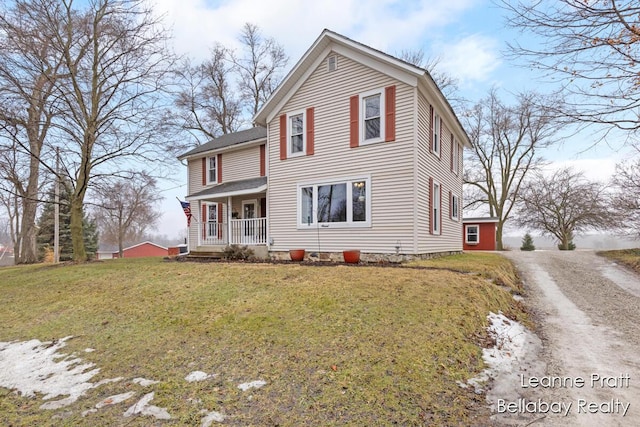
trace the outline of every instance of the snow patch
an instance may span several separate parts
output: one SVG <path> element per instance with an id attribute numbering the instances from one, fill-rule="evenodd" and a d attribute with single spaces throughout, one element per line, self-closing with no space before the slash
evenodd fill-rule
<path id="1" fill-rule="evenodd" d="M 138 384 L 143 387 L 147 387 L 151 385 L 157 384 L 161 381 L 158 381 L 147 379 L 140 377 L 136 378 L 135 377 L 132 381 L 133 383 Z"/>
<path id="2" fill-rule="evenodd" d="M 201 371 L 193 371 L 185 377 L 186 382 L 191 382 L 202 381 L 207 379 L 213 376 Z"/>
<path id="3" fill-rule="evenodd" d="M 67 341 L 73 337 L 69 336 L 59 340 L 50 342 L 42 342 L 36 339 L 23 342 L 0 342 L 0 386 L 17 390 L 22 396 L 33 397 L 38 393 L 44 394 L 43 400 L 49 400 L 62 396 L 68 396 L 59 400 L 47 402 L 39 407 L 43 409 L 57 409 L 71 404 L 91 389 L 106 383 L 119 380 L 115 379 L 104 380 L 94 384 L 88 381 L 99 372 L 98 368 L 92 369 L 95 365 L 91 363 L 82 363 L 82 359 L 57 352 L 65 346 Z"/>
<path id="4" fill-rule="evenodd" d="M 246 391 L 252 388 L 260 388 L 267 384 L 266 381 L 260 380 L 244 383 L 238 385 L 238 388 L 242 390 L 242 391 Z"/>
<path id="5" fill-rule="evenodd" d="M 158 419 L 168 420 L 172 418 L 171 417 L 165 408 L 162 408 L 148 404 L 153 399 L 155 394 L 156 393 L 152 392 L 145 395 L 135 404 L 128 409 L 123 415 L 125 417 L 130 417 L 137 414 L 143 415 L 152 416 Z"/>
<path id="6" fill-rule="evenodd" d="M 108 397 L 101 401 L 96 404 L 95 406 L 96 410 L 106 406 L 114 405 L 129 399 L 135 395 L 135 392 L 128 392 Z"/>
<path id="7" fill-rule="evenodd" d="M 501 313 L 497 314 L 491 312 L 488 316 L 489 324 L 487 330 L 496 343 L 492 348 L 483 349 L 483 359 L 488 367 L 476 377 L 469 379 L 467 383 L 457 382 L 462 387 L 474 386 L 476 393 L 482 393 L 489 380 L 494 380 L 493 389 L 501 388 L 500 383 L 515 384 L 512 377 L 524 369 L 528 370 L 527 366 L 534 363 L 532 360 L 536 358 L 535 354 L 539 351 L 541 344 L 540 340 L 530 331 L 520 323 L 509 319 Z"/>
<path id="8" fill-rule="evenodd" d="M 213 422 L 217 422 L 220 423 L 224 422 L 225 418 L 224 415 L 218 412 L 214 411 L 212 411 L 207 414 L 202 420 L 201 427 L 210 427 Z"/>

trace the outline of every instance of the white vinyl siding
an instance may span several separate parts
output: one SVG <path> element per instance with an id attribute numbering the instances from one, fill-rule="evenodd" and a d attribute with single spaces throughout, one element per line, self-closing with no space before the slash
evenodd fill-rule
<path id="1" fill-rule="evenodd" d="M 222 183 L 226 182 L 239 180 L 260 177 L 260 150 L 259 146 L 250 147 L 250 148 L 234 151 L 230 151 L 222 153 Z"/>
<path id="2" fill-rule="evenodd" d="M 422 94 L 418 93 L 418 163 L 417 178 L 418 182 L 417 215 L 418 252 L 423 253 L 462 250 L 462 226 L 461 221 L 450 218 L 450 208 L 447 208 L 449 190 L 461 200 L 462 194 L 462 179 L 461 174 L 456 175 L 451 170 L 448 156 L 436 157 L 430 151 L 430 102 Z M 441 233 L 437 235 L 430 233 L 429 199 L 429 177 L 442 185 L 443 210 L 441 229 Z M 451 153 L 451 137 L 450 125 L 442 118 L 441 123 L 441 153 Z M 461 167 L 461 159 L 459 159 L 459 167 Z M 461 211 L 458 216 L 462 216 Z"/>
<path id="3" fill-rule="evenodd" d="M 274 119 L 268 124 L 269 138 L 269 231 L 274 243 L 271 250 L 283 251 L 293 248 L 304 248 L 310 250 L 337 251 L 354 248 L 371 253 L 395 253 L 397 246 L 401 246 L 403 252 L 411 252 L 413 247 L 414 181 L 413 177 L 414 117 L 414 88 L 338 54 L 339 69 L 329 75 L 324 59 L 280 111 L 274 112 Z M 302 183 L 321 183 L 333 178 L 370 176 L 371 226 L 357 229 L 357 233 L 341 228 L 309 227 L 298 230 L 298 185 Z M 396 84 L 396 138 L 394 142 L 365 145 L 351 150 L 349 139 L 350 97 Z M 301 110 L 310 105 L 315 107 L 315 155 L 298 158 L 296 162 L 281 161 L 279 155 L 279 115 Z"/>

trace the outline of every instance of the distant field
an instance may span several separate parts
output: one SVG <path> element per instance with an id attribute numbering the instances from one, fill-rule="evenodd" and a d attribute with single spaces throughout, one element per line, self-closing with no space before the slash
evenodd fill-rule
<path id="1" fill-rule="evenodd" d="M 640 248 L 636 248 L 634 249 L 629 249 L 608 251 L 598 252 L 598 254 L 625 265 L 639 273 L 640 273 Z"/>
<path id="2" fill-rule="evenodd" d="M 62 350 L 94 363 L 101 371 L 90 381 L 119 377 L 123 380 L 91 389 L 75 403 L 58 410 L 41 410 L 42 398 L 25 398 L 0 387 L 0 425 L 200 425 L 205 412 L 216 411 L 225 415 L 224 425 L 457 425 L 484 424 L 488 413 L 483 397 L 458 386 L 456 381 L 466 381 L 483 369 L 480 344 L 486 341 L 487 313 L 502 311 L 510 317 L 526 321 L 527 317 L 508 289 L 519 287 L 511 266 L 503 257 L 491 254 L 467 254 L 417 263 L 434 269 L 222 263 L 179 263 L 150 259 L 118 260 L 76 265 L 40 265 L 2 268 L 0 286 L 0 342 L 56 339 L 73 336 Z M 160 422 L 143 415 L 125 419 L 122 414 L 146 392 L 156 392 L 152 404 L 166 409 L 172 419 Z M 81 415 L 107 396 L 135 391 L 132 399 Z M 203 381 L 189 383 L 184 378 L 195 370 L 215 375 Z M 266 381 L 264 388 L 241 391 L 238 384 L 257 380 Z M 138 377 L 161 381 L 144 389 L 131 381 Z M 497 277 L 502 287 L 489 282 Z"/>

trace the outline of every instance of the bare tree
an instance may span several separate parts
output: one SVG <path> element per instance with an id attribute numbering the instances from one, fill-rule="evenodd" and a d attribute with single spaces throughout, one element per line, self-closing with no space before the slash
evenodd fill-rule
<path id="1" fill-rule="evenodd" d="M 94 0 L 84 9 L 76 9 L 71 0 L 63 0 L 64 15 L 61 20 L 50 23 L 58 29 L 52 41 L 62 56 L 66 78 L 56 86 L 61 106 L 57 128 L 60 134 L 56 141 L 60 147 L 64 182 L 69 182 L 71 226 L 74 260 L 81 261 L 87 259 L 83 238 L 84 201 L 87 191 L 93 181 L 107 175 L 126 175 L 127 160 L 145 161 L 147 165 L 159 165 L 166 155 L 165 124 L 162 120 L 166 98 L 162 92 L 172 59 L 166 48 L 167 34 L 144 0 Z"/>
<path id="2" fill-rule="evenodd" d="M 496 90 L 492 89 L 487 97 L 467 112 L 463 119 L 474 149 L 466 150 L 466 164 L 464 174 L 466 208 L 471 208 L 487 204 L 490 216 L 498 218 L 496 241 L 498 250 L 503 250 L 502 238 L 504 225 L 510 217 L 519 196 L 520 190 L 527 174 L 539 167 L 542 161 L 539 155 L 539 150 L 555 142 L 554 138 L 562 124 L 553 113 L 553 108 L 557 103 L 550 99 L 543 101 L 542 96 L 534 93 L 526 93 L 518 95 L 514 106 L 505 105 L 498 97 Z"/>
<path id="3" fill-rule="evenodd" d="M 438 57 L 431 57 L 425 58 L 425 53 L 423 49 L 416 49 L 412 50 L 403 50 L 396 56 L 400 59 L 425 70 L 429 73 L 439 88 L 448 100 L 458 103 L 463 101 L 459 96 L 458 92 L 459 88 L 457 79 L 449 74 L 439 70 L 440 58 Z"/>
<path id="4" fill-rule="evenodd" d="M 614 192 L 612 203 L 614 208 L 618 213 L 622 220 L 620 222 L 628 233 L 640 239 L 640 158 L 636 160 L 622 163 L 616 165 L 616 171 L 612 179 L 612 188 Z"/>
<path id="5" fill-rule="evenodd" d="M 550 176 L 546 176 L 539 172 L 523 187 L 521 196 L 522 202 L 518 209 L 517 217 L 519 225 L 539 230 L 544 234 L 556 237 L 559 242 L 559 247 L 564 250 L 570 249 L 573 239 L 577 233 L 598 229 L 606 229 L 612 226 L 614 216 L 609 208 L 609 204 L 606 194 L 606 187 L 600 183 L 587 181 L 582 173 L 573 171 L 569 167 L 557 171 Z"/>
<path id="6" fill-rule="evenodd" d="M 195 138 L 196 144 L 201 144 L 221 135 L 238 131 L 242 126 L 247 124 L 278 85 L 288 60 L 283 48 L 272 38 L 263 37 L 259 28 L 253 24 L 246 23 L 241 31 L 239 39 L 241 46 L 238 52 L 216 43 L 212 49 L 209 59 L 196 65 L 186 60 L 176 72 L 180 88 L 175 97 L 175 104 L 178 108 L 179 126 Z M 175 151 L 187 148 L 188 143 L 175 147 Z"/>
<path id="7" fill-rule="evenodd" d="M 52 125 L 54 85 L 59 77 L 61 59 L 51 42 L 55 29 L 50 22 L 58 20 L 62 11 L 58 2 L 51 0 L 21 0 L 13 3 L 11 8 L 0 12 L 0 170 L 3 178 L 7 181 L 10 203 L 5 201 L 5 206 L 13 211 L 9 213 L 12 218 L 16 263 L 32 263 L 38 260 L 36 241 L 37 230 L 35 222 L 41 184 L 41 163 L 44 157 L 43 149 L 47 135 Z M 19 198 L 15 201 L 13 195 Z"/>
<path id="8" fill-rule="evenodd" d="M 498 0 L 499 4 L 509 12 L 509 24 L 520 31 L 532 34 L 540 39 L 528 39 L 531 45 L 525 45 L 515 42 L 508 45 L 514 57 L 526 59 L 527 63 L 553 77 L 561 79 L 563 92 L 575 95 L 572 102 L 565 104 L 560 112 L 583 122 L 611 125 L 621 129 L 636 131 L 640 129 L 640 123 L 638 119 L 640 76 L 636 67 L 640 59 L 640 26 L 638 20 L 640 5 L 636 0 L 616 0 L 585 1 L 565 0 L 543 1 Z"/>
<path id="9" fill-rule="evenodd" d="M 177 71 L 179 82 L 181 89 L 176 97 L 176 105 L 182 121 L 180 126 L 194 136 L 199 143 L 203 143 L 220 135 L 237 131 L 243 123 L 242 112 L 242 104 L 236 89 L 236 73 L 233 65 L 229 58 L 230 52 L 220 44 L 216 44 L 211 51 L 211 58 L 198 65 L 192 65 L 190 61 L 185 61 Z"/>
<path id="10" fill-rule="evenodd" d="M 154 227 L 159 217 L 156 204 L 160 200 L 155 179 L 143 174 L 133 179 L 110 181 L 103 181 L 96 192 L 96 218 L 100 231 L 100 240 L 105 243 L 118 245 L 119 255 L 123 258 L 123 250 L 126 243 L 132 243 L 138 240 Z"/>
<path id="11" fill-rule="evenodd" d="M 250 23 L 245 23 L 239 38 L 242 48 L 240 56 L 234 53 L 231 58 L 238 70 L 240 90 L 249 107 L 251 116 L 256 114 L 262 105 L 276 88 L 281 79 L 281 73 L 289 61 L 283 47 L 272 38 L 264 38 L 258 26 Z"/>

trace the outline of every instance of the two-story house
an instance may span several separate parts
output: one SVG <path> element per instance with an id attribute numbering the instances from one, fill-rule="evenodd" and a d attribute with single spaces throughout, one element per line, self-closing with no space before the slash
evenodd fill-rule
<path id="1" fill-rule="evenodd" d="M 255 128 L 220 137 L 179 156 L 188 162 L 188 197 L 194 217 L 189 232 L 189 247 L 192 252 L 209 252 L 229 243 L 253 245 L 262 256 L 284 257 L 290 249 L 305 249 L 309 252 L 340 254 L 346 249 L 359 249 L 365 259 L 398 254 L 417 257 L 435 253 L 461 251 L 462 151 L 470 142 L 448 102 L 425 70 L 330 31 L 325 30 L 293 68 L 254 118 Z"/>

